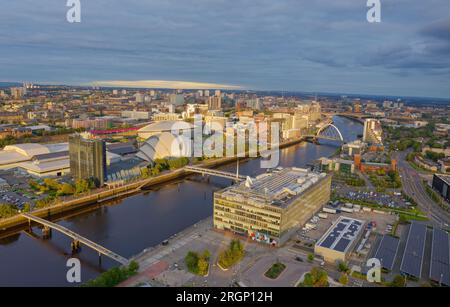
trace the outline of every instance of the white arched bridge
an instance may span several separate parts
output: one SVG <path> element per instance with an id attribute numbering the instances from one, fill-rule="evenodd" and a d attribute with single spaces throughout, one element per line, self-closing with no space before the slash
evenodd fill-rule
<path id="1" fill-rule="evenodd" d="M 330 122 L 323 125 L 319 128 L 317 132 L 311 131 L 310 130 L 310 134 L 303 135 L 306 136 L 304 137 L 310 138 L 316 141 L 319 140 L 325 140 L 336 141 L 341 143 L 345 143 L 343 136 L 339 129 L 331 122 Z"/>
<path id="2" fill-rule="evenodd" d="M 315 138 L 320 139 L 325 139 L 329 140 L 336 141 L 344 142 L 344 139 L 340 131 L 334 124 L 330 123 L 326 125 L 325 125 L 319 129 L 315 136 Z"/>

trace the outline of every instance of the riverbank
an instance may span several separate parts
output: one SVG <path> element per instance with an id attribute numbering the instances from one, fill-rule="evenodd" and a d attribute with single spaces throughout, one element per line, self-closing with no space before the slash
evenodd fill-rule
<path id="1" fill-rule="evenodd" d="M 60 218 L 66 213 L 74 214 L 77 210 L 81 210 L 87 207 L 127 197 L 135 194 L 140 193 L 146 189 L 175 181 L 191 175 L 195 175 L 195 173 L 187 172 L 183 168 L 166 172 L 154 177 L 136 181 L 120 186 L 112 188 L 96 190 L 89 194 L 41 209 L 35 210 L 30 213 L 36 216 L 51 220 L 57 216 Z M 28 220 L 21 215 L 17 215 L 12 217 L 0 220 L 0 237 L 28 228 Z M 239 160 L 254 159 L 251 157 L 239 158 L 235 156 L 233 157 L 226 157 L 206 160 L 196 166 L 204 168 L 214 168 L 229 164 Z M 279 145 L 279 149 L 286 148 L 304 142 L 304 138 L 284 142 Z"/>

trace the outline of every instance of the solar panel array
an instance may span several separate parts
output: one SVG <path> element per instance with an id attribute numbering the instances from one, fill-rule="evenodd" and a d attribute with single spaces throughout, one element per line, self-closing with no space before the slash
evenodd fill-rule
<path id="1" fill-rule="evenodd" d="M 432 245 L 431 260 L 430 275 L 430 279 L 443 284 L 450 286 L 450 263 L 449 234 L 442 230 L 434 228 L 433 230 Z"/>
<path id="2" fill-rule="evenodd" d="M 344 252 L 348 249 L 351 244 L 358 236 L 362 229 L 363 222 L 358 220 L 342 217 L 341 217 L 319 242 L 318 244 L 319 246 L 335 250 L 340 252 Z"/>
<path id="3" fill-rule="evenodd" d="M 419 278 L 421 277 L 422 269 L 422 265 L 425 247 L 426 233 L 426 225 L 413 222 L 410 227 L 406 245 L 400 269 L 401 272 L 414 277 Z"/>
<path id="4" fill-rule="evenodd" d="M 383 268 L 390 270 L 392 270 L 394 265 L 395 260 L 399 245 L 399 239 L 391 236 L 389 235 L 384 235 L 376 252 L 375 258 L 379 259 L 381 262 Z"/>

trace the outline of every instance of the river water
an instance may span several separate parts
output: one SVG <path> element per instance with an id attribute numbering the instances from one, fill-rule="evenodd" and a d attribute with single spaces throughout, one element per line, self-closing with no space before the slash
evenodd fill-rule
<path id="1" fill-rule="evenodd" d="M 130 257 L 137 254 L 147 247 L 155 246 L 164 240 L 203 219 L 212 215 L 212 193 L 230 184 L 229 180 L 218 178 L 210 178 L 209 182 L 191 177 L 185 180 L 166 185 L 154 190 L 127 198 L 60 221 L 58 223 L 123 256 Z M 38 237 L 21 232 L 0 241 L 0 286 L 74 286 L 66 281 L 66 262 L 70 255 L 70 239 L 54 230 L 50 240 L 41 240 L 41 229 L 33 228 Z M 306 142 L 281 150 L 280 155 L 280 166 L 305 166 L 318 158 L 332 155 L 338 147 L 328 144 L 317 145 Z M 82 281 L 89 280 L 105 270 L 118 264 L 104 256 L 100 265 L 97 253 L 85 246 L 77 256 L 82 262 Z M 341 117 L 335 117 L 334 122 L 342 133 L 346 142 L 356 139 L 357 135 L 362 133 L 362 124 Z M 258 158 L 240 164 L 240 174 L 253 176 L 263 172 Z M 220 169 L 236 172 L 236 165 L 227 165 Z"/>

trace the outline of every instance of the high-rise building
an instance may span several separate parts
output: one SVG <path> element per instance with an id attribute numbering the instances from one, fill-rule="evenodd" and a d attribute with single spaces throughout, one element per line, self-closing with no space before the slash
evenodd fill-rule
<path id="1" fill-rule="evenodd" d="M 76 180 L 86 179 L 93 179 L 97 186 L 103 186 L 106 176 L 106 148 L 104 140 L 87 138 L 80 134 L 74 134 L 69 137 L 69 145 L 70 167 L 72 177 Z"/>
<path id="2" fill-rule="evenodd" d="M 364 123 L 363 141 L 371 145 L 381 145 L 383 144 L 382 139 L 382 127 L 380 121 L 375 119 L 366 119 Z"/>
<path id="3" fill-rule="evenodd" d="M 219 90 L 215 90 L 215 95 L 216 97 L 220 97 L 221 95 L 221 91 Z"/>
<path id="4" fill-rule="evenodd" d="M 21 99 L 24 94 L 25 96 L 25 89 L 21 87 L 12 87 L 11 89 L 10 87 L 11 95 L 14 99 Z"/>
<path id="5" fill-rule="evenodd" d="M 143 103 L 145 100 L 145 95 L 141 93 L 137 93 L 133 96 L 135 96 L 135 99 L 137 103 Z"/>
<path id="6" fill-rule="evenodd" d="M 208 98 L 208 106 L 209 110 L 221 110 L 221 97 L 219 96 L 213 96 Z"/>

